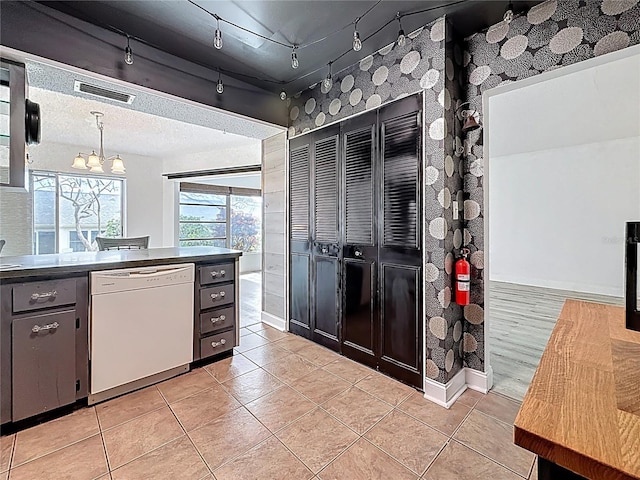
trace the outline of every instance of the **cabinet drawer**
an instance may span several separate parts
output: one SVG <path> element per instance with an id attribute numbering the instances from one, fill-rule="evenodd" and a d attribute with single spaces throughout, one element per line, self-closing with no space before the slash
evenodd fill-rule
<path id="1" fill-rule="evenodd" d="M 76 279 L 71 278 L 69 279 L 53 280 L 41 282 L 32 282 L 14 286 L 12 291 L 13 307 L 13 313 L 67 305 L 72 305 L 76 303 Z"/>
<path id="2" fill-rule="evenodd" d="M 12 325 L 12 421 L 16 421 L 42 413 L 76 401 L 76 380 L 75 345 L 76 333 L 75 310 L 55 313 L 39 315 L 13 320 Z"/>
<path id="3" fill-rule="evenodd" d="M 232 263 L 224 264 L 212 265 L 200 267 L 200 284 L 203 285 L 213 284 L 228 281 L 232 281 L 234 278 L 234 264 Z"/>
<path id="4" fill-rule="evenodd" d="M 201 354 L 201 358 L 205 358 L 214 355 L 231 350 L 235 344 L 235 331 L 233 330 L 227 332 L 216 334 L 200 339 Z"/>
<path id="5" fill-rule="evenodd" d="M 229 327 L 235 325 L 235 311 L 234 307 L 227 307 L 229 308 L 217 309 L 200 314 L 200 332 L 202 335 Z"/>
<path id="6" fill-rule="evenodd" d="M 202 310 L 229 304 L 234 302 L 234 284 L 227 285 L 215 286 L 205 288 L 200 289 L 200 307 Z"/>

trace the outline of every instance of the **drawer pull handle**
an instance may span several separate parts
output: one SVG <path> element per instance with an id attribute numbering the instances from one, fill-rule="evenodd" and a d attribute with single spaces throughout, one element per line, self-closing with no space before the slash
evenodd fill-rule
<path id="1" fill-rule="evenodd" d="M 217 342 L 211 342 L 211 346 L 214 348 L 218 347 L 219 346 L 224 345 L 226 344 L 226 340 L 224 338 Z"/>
<path id="2" fill-rule="evenodd" d="M 225 270 L 220 270 L 219 272 L 217 271 L 211 271 L 211 276 L 214 278 L 218 276 L 219 275 L 223 277 L 225 276 L 226 272 Z"/>
<path id="3" fill-rule="evenodd" d="M 54 330 L 58 328 L 60 326 L 58 322 L 55 322 L 51 324 L 47 324 L 43 326 L 35 325 L 32 328 L 32 332 L 35 333 L 46 332 L 50 330 Z"/>
<path id="4" fill-rule="evenodd" d="M 219 297 L 220 297 L 224 298 L 226 294 L 224 293 L 226 292 L 222 291 L 218 293 L 211 293 L 210 296 L 213 301 Z"/>
<path id="5" fill-rule="evenodd" d="M 57 290 L 47 292 L 43 293 L 33 293 L 30 298 L 34 301 L 37 301 L 41 299 L 53 298 L 57 296 Z"/>
<path id="6" fill-rule="evenodd" d="M 221 315 L 217 317 L 213 317 L 210 319 L 213 324 L 220 322 L 222 322 L 226 320 L 226 316 L 225 315 Z"/>

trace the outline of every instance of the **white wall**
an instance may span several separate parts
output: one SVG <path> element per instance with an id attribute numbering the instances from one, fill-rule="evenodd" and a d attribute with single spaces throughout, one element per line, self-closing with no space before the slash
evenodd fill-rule
<path id="1" fill-rule="evenodd" d="M 619 296 L 624 296 L 624 222 L 640 220 L 640 70 L 640 55 L 633 56 L 491 97 L 489 101 L 489 209 L 491 280 Z"/>
<path id="2" fill-rule="evenodd" d="M 211 149 L 210 151 L 190 152 L 184 154 L 167 157 L 163 160 L 164 173 L 171 173 L 214 169 L 247 165 L 259 165 L 261 162 L 261 141 L 257 139 L 246 138 L 246 143 L 240 146 L 223 148 Z"/>
<path id="3" fill-rule="evenodd" d="M 163 205 L 162 160 L 158 158 L 127 154 L 123 152 L 119 152 L 125 163 L 126 175 L 113 175 L 125 179 L 126 210 L 125 215 L 125 236 L 135 236 L 150 235 L 150 247 L 158 247 L 163 246 Z M 65 172 L 75 174 L 80 172 L 87 173 L 88 171 L 76 170 L 71 168 L 72 161 L 79 151 L 86 151 L 88 147 L 59 144 L 47 142 L 39 145 L 31 146 L 29 150 L 30 158 L 34 161 L 29 167 L 34 170 Z M 105 167 L 105 173 L 110 170 Z"/>

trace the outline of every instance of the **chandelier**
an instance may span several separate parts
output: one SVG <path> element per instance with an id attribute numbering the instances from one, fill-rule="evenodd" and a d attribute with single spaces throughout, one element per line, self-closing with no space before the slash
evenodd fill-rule
<path id="1" fill-rule="evenodd" d="M 102 112 L 94 111 L 90 111 L 91 115 L 95 116 L 96 121 L 96 125 L 100 132 L 100 139 L 99 154 L 96 154 L 95 150 L 88 156 L 86 162 L 81 151 L 73 161 L 72 168 L 85 170 L 88 169 L 93 173 L 104 173 L 103 166 L 106 160 L 112 160 L 111 172 L 117 174 L 125 174 L 125 167 L 122 159 L 117 155 L 105 159 L 103 137 L 104 125 L 101 119 L 104 115 Z"/>

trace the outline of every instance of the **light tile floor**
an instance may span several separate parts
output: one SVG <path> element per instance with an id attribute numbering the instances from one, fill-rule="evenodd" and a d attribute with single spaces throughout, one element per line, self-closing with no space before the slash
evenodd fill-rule
<path id="1" fill-rule="evenodd" d="M 467 390 L 449 411 L 425 400 L 419 392 L 301 338 L 258 324 L 242 329 L 240 353 L 168 381 L 71 414 L 0 439 L 0 480 L 94 480 L 178 479 L 183 480 L 306 480 L 313 479 L 376 480 L 426 479 L 431 480 L 512 479 L 535 478 L 533 455 L 512 444 L 512 423 L 520 405 L 498 394 L 483 395 Z"/>

